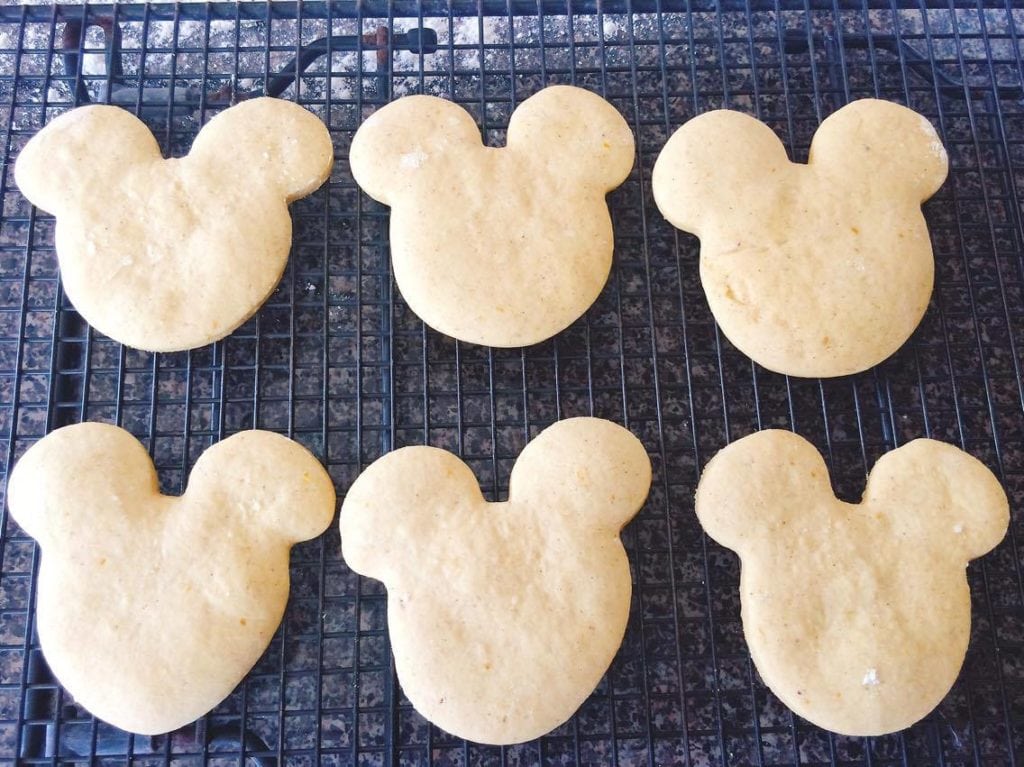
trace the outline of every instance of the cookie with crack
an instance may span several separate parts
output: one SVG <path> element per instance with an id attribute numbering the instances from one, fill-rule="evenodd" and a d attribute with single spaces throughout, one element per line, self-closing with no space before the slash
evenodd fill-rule
<path id="1" fill-rule="evenodd" d="M 334 159 L 329 131 L 317 117 L 296 104 L 274 98 L 258 98 L 238 104 L 216 115 L 200 130 L 187 157 L 164 159 L 152 134 L 142 121 L 121 108 L 104 105 L 81 106 L 54 119 L 29 141 L 17 157 L 14 177 L 21 192 L 34 204 L 56 216 L 55 244 L 64 290 L 80 314 L 96 329 L 123 344 L 150 351 L 178 351 L 205 345 L 226 336 L 251 317 L 275 289 L 285 269 L 291 244 L 292 226 L 287 204 L 316 190 L 329 176 Z"/>
<path id="2" fill-rule="evenodd" d="M 708 536 L 739 554 L 742 563 L 740 584 L 743 628 L 752 658 L 764 682 L 794 712 L 818 725 L 844 735 L 879 735 L 907 728 L 927 715 L 951 689 L 964 660 L 970 635 L 971 599 L 965 572 L 967 563 L 995 548 L 1007 531 L 1009 516 L 1007 497 L 996 478 L 980 461 L 951 445 L 928 439 L 917 439 L 882 456 L 873 467 L 860 504 L 844 503 L 833 495 L 825 462 L 811 443 L 788 431 L 768 430 L 745 437 L 721 450 L 705 467 L 696 492 L 696 513 Z"/>
<path id="3" fill-rule="evenodd" d="M 573 418 L 546 428 L 523 449 L 511 473 L 508 502 L 487 503 L 471 470 L 453 454 L 431 447 L 404 447 L 377 460 L 354 482 L 343 503 L 340 519 L 343 557 L 352 570 L 383 581 L 388 591 L 388 623 L 397 673 L 405 693 L 421 714 L 450 733 L 482 743 L 509 744 L 539 737 L 566 721 L 596 687 L 622 641 L 629 610 L 631 581 L 628 561 L 618 533 L 643 505 L 651 483 L 651 464 L 641 443 L 626 429 L 598 418 Z"/>
<path id="4" fill-rule="evenodd" d="M 668 141 L 654 165 L 652 185 L 657 206 L 673 225 L 700 237 L 700 279 L 714 317 L 729 340 L 746 355 L 770 370 L 795 376 L 828 377 L 861 372 L 890 356 L 910 337 L 925 313 L 933 287 L 934 259 L 921 204 L 937 191 L 947 175 L 948 158 L 936 131 L 925 117 L 895 103 L 865 98 L 845 106 L 824 120 L 813 139 L 807 164 L 789 162 L 783 145 L 768 126 L 742 113 L 725 110 L 707 112 L 685 123 Z"/>
<path id="5" fill-rule="evenodd" d="M 182 497 L 165 496 L 159 493 L 156 471 L 144 447 L 126 431 L 108 424 L 86 423 L 60 428 L 33 445 L 12 469 L 7 499 L 13 519 L 42 546 L 35 622 L 44 655 L 60 683 L 91 713 L 122 729 L 147 735 L 172 731 L 202 716 L 228 696 L 264 652 L 282 618 L 289 591 L 289 550 L 293 544 L 319 535 L 331 522 L 336 505 L 332 480 L 307 449 L 280 435 L 263 431 L 243 431 L 210 447 L 197 459 Z"/>
<path id="6" fill-rule="evenodd" d="M 391 207 L 390 242 L 394 276 L 404 299 L 426 325 L 463 341 L 499 347 L 528 346 L 552 337 L 578 319 L 597 298 L 609 276 L 613 250 L 612 225 L 605 196 L 627 178 L 634 161 L 633 133 L 617 110 L 597 94 L 571 86 L 551 86 L 526 99 L 510 117 L 505 148 L 484 147 L 475 120 L 463 108 L 437 97 L 419 95 L 402 98 L 378 110 L 363 123 L 353 139 L 350 156 L 353 177 L 369 196 Z"/>

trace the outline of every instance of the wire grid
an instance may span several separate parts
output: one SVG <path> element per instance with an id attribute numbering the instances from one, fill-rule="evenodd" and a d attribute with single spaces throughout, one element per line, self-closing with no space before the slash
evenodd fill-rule
<path id="1" fill-rule="evenodd" d="M 12 183 L 11 162 L 34 131 L 72 104 L 80 81 L 96 99 L 112 85 L 96 29 L 85 38 L 83 71 L 64 72 L 58 53 L 64 20 L 83 9 L 0 8 L 0 118 L 6 147 L 0 225 L 0 422 L 8 467 L 34 441 L 56 426 L 88 419 L 117 422 L 141 438 L 155 458 L 164 491 L 178 493 L 201 450 L 241 428 L 269 428 L 299 440 L 323 459 L 342 494 L 365 465 L 400 445 L 427 443 L 454 451 L 469 462 L 489 499 L 504 498 L 511 464 L 530 436 L 559 418 L 594 414 L 625 424 L 646 443 L 655 468 L 650 499 L 623 535 L 633 569 L 634 593 L 625 641 L 604 681 L 572 720 L 539 741 L 501 749 L 464 743 L 429 725 L 410 707 L 394 677 L 386 635 L 384 589 L 354 575 L 340 559 L 337 528 L 293 550 L 291 599 L 280 631 L 244 683 L 206 718 L 165 737 L 130 736 L 94 719 L 57 686 L 39 651 L 32 610 L 39 551 L 9 517 L 4 517 L 0 590 L 0 761 L 30 764 L 374 764 L 1009 765 L 1024 761 L 1024 592 L 1021 574 L 1024 419 L 1022 413 L 1024 98 L 1020 35 L 1024 14 L 1003 8 L 913 9 L 819 6 L 711 12 L 664 6 L 640 13 L 619 4 L 568 16 L 567 8 L 477 5 L 469 17 L 445 16 L 428 4 L 399 17 L 366 4 L 91 6 L 90 19 L 111 14 L 124 31 L 124 81 L 139 89 L 135 104 L 169 154 L 183 154 L 211 110 L 202 94 L 194 111 L 170 107 L 157 90 L 262 84 L 305 43 L 325 35 L 431 26 L 440 36 L 436 54 L 395 54 L 382 72 L 368 44 L 321 59 L 286 94 L 322 117 L 330 127 L 339 159 L 329 184 L 293 207 L 294 245 L 285 279 L 256 317 L 222 342 L 183 354 L 133 352 L 88 329 L 61 292 L 53 246 L 53 219 L 27 204 Z M 838 494 L 854 500 L 878 455 L 923 434 L 961 445 L 996 470 L 1010 494 L 1014 519 L 1004 544 L 969 569 L 974 612 L 970 651 L 960 680 L 934 714 L 904 733 L 872 739 L 836 737 L 792 716 L 756 676 L 741 635 L 737 558 L 702 536 L 691 506 L 699 469 L 726 442 L 768 426 L 795 429 L 824 451 Z M 718 333 L 697 280 L 698 242 L 665 223 L 651 200 L 650 168 L 671 131 L 697 113 L 725 105 L 755 114 L 774 128 L 799 161 L 821 119 L 852 98 L 876 95 L 908 104 L 934 121 L 951 153 L 951 178 L 926 208 L 937 260 L 937 286 L 927 316 L 912 340 L 890 360 L 861 375 L 828 381 L 788 379 L 755 366 Z M 522 351 L 459 344 L 425 327 L 405 306 L 390 277 L 385 209 L 359 193 L 346 164 L 348 145 L 360 120 L 393 97 L 419 91 L 450 97 L 474 114 L 488 143 L 500 145 L 513 106 L 548 83 L 575 83 L 605 95 L 637 133 L 638 162 L 627 182 L 610 196 L 616 235 L 615 264 L 607 287 L 586 316 L 553 340 Z"/>

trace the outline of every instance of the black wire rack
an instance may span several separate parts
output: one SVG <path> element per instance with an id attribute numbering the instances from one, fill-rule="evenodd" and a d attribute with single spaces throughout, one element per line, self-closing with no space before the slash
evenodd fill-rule
<path id="1" fill-rule="evenodd" d="M 342 494 L 367 464 L 400 445 L 427 443 L 457 452 L 471 465 L 489 499 L 505 496 L 511 464 L 530 436 L 557 419 L 590 413 L 625 424 L 645 442 L 654 463 L 654 482 L 648 503 L 624 533 L 635 585 L 626 639 L 604 681 L 572 720 L 541 740 L 505 749 L 467 744 L 427 724 L 400 693 L 388 650 L 383 588 L 351 573 L 340 558 L 337 528 L 293 551 L 288 612 L 268 651 L 235 692 L 203 720 L 163 737 L 131 736 L 94 719 L 59 688 L 40 652 L 32 618 L 39 550 L 8 516 L 3 517 L 0 575 L 0 764 L 488 765 L 1012 765 L 1024 762 L 1024 377 L 1024 211 L 1024 12 L 1005 3 L 817 0 L 547 2 L 369 0 L 362 2 L 0 7 L 0 128 L 5 152 L 0 187 L 0 430 L 5 470 L 33 442 L 57 426 L 84 420 L 114 421 L 140 437 L 154 456 L 164 491 L 178 493 L 201 450 L 235 431 L 256 426 L 293 436 L 323 459 Z M 930 717 L 903 733 L 872 739 L 835 737 L 790 714 L 760 681 L 740 632 L 737 557 L 702 537 L 691 501 L 701 466 L 727 442 L 767 426 L 793 429 L 812 440 L 826 455 L 838 494 L 855 500 L 875 459 L 913 437 L 930 436 L 962 446 L 996 470 L 1011 498 L 1014 519 L 1004 544 L 969 569 L 974 626 L 968 658 L 955 688 Z M 753 113 L 773 127 L 800 161 L 820 120 L 847 102 L 868 95 L 899 101 L 930 117 L 950 150 L 951 177 L 925 209 L 935 250 L 938 283 L 920 330 L 895 356 L 865 374 L 826 381 L 785 378 L 755 366 L 720 336 L 697 279 L 698 242 L 667 225 L 651 201 L 650 168 L 669 134 L 689 117 L 723 105 Z M 294 245 L 285 279 L 256 317 L 222 342 L 186 353 L 156 355 L 127 349 L 88 328 L 62 293 L 53 246 L 54 220 L 26 203 L 12 182 L 13 161 L 30 136 L 55 115 L 85 100 L 118 103 L 145 118 L 168 155 L 184 154 L 203 121 L 236 98 L 269 91 L 304 104 L 330 126 L 339 159 L 328 185 L 293 207 Z M 617 244 L 609 285 L 585 317 L 550 342 L 519 351 L 455 343 L 424 326 L 405 306 L 389 275 L 386 209 L 361 194 L 349 174 L 346 151 L 359 122 L 383 103 L 410 92 L 438 93 L 467 107 L 490 144 L 500 144 L 513 106 L 550 83 L 574 83 L 602 93 L 637 132 L 638 161 L 628 181 L 610 196 Z"/>

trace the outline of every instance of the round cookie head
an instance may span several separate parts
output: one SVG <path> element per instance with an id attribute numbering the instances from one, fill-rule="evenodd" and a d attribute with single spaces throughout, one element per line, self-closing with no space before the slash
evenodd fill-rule
<path id="1" fill-rule="evenodd" d="M 743 627 L 752 658 L 767 686 L 794 712 L 822 727 L 850 736 L 880 735 L 908 727 L 928 714 L 950 690 L 963 663 L 970 635 L 970 593 L 964 571 L 969 559 L 994 547 L 1005 533 L 1009 519 L 1007 498 L 995 477 L 979 461 L 951 446 L 931 440 L 917 440 L 884 455 L 873 467 L 860 504 L 843 503 L 832 494 L 821 457 L 804 439 L 785 431 L 764 431 L 738 441 L 720 451 L 705 467 L 696 494 L 696 512 L 708 535 L 741 555 L 740 589 Z"/>
<path id="2" fill-rule="evenodd" d="M 11 472 L 8 501 L 12 517 L 39 541 L 43 549 L 37 584 L 36 626 L 44 654 L 59 682 L 90 712 L 121 729 L 148 735 L 172 731 L 200 717 L 228 696 L 267 648 L 283 616 L 289 588 L 289 549 L 294 542 L 322 533 L 333 517 L 335 496 L 330 479 L 307 450 L 277 435 L 247 431 L 225 439 L 199 457 L 185 493 L 179 497 L 160 495 L 155 470 L 142 445 L 126 432 L 109 424 L 81 424 L 56 430 L 32 446 Z"/>
<path id="3" fill-rule="evenodd" d="M 562 421 L 541 432 L 524 448 L 511 473 L 508 502 L 486 503 L 469 468 L 449 452 L 423 447 L 407 447 L 380 458 L 358 477 L 344 500 L 340 520 L 343 556 L 352 569 L 382 580 L 388 589 L 388 624 L 397 674 L 406 695 L 421 714 L 450 733 L 483 743 L 508 744 L 537 738 L 568 719 L 598 684 L 621 641 L 629 611 L 630 571 L 618 532 L 644 501 L 650 482 L 650 462 L 640 442 L 622 427 L 592 417 Z"/>
<path id="4" fill-rule="evenodd" d="M 604 195 L 625 178 L 633 164 L 633 138 L 620 113 L 598 96 L 576 87 L 551 86 L 524 101 L 510 117 L 506 147 L 484 147 L 473 119 L 463 109 L 433 96 L 404 97 L 379 109 L 358 129 L 349 155 L 354 178 L 371 197 L 391 206 L 390 245 L 394 276 L 406 302 L 427 325 L 461 340 L 503 348 L 540 343 L 571 324 L 596 300 L 610 272 L 614 236 Z"/>
<path id="5" fill-rule="evenodd" d="M 658 206 L 672 223 L 701 237 L 700 278 L 712 314 L 728 339 L 752 359 L 772 371 L 804 377 L 829 377 L 857 373 L 886 359 L 906 341 L 923 317 L 933 287 L 934 259 L 920 203 L 942 183 L 947 165 L 946 154 L 928 120 L 897 104 L 869 99 L 848 104 L 824 121 L 815 136 L 808 165 L 788 162 L 783 146 L 771 130 L 750 117 L 729 111 L 711 111 L 684 124 L 669 140 L 655 163 L 652 188 Z"/>
<path id="6" fill-rule="evenodd" d="M 57 118 L 30 140 L 18 157 L 15 174 L 24 195 L 56 216 L 55 243 L 64 289 L 77 310 L 94 328 L 129 346 L 152 351 L 176 351 L 200 346 L 225 336 L 251 317 L 280 281 L 291 245 L 291 222 L 286 203 L 315 189 L 329 175 L 334 156 L 329 133 L 320 120 L 298 105 L 274 98 L 257 98 L 234 106 L 217 115 L 201 130 L 188 156 L 164 160 L 151 134 L 141 121 L 118 107 L 86 106 Z"/>

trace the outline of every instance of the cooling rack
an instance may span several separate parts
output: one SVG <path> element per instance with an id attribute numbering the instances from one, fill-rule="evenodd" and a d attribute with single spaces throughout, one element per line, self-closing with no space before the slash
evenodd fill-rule
<path id="1" fill-rule="evenodd" d="M 1024 232 L 1020 202 L 1024 189 L 1024 13 L 1011 2 L 765 1 L 607 0 L 603 2 L 370 0 L 328 3 L 177 4 L 0 8 L 0 125 L 5 153 L 0 188 L 0 426 L 5 468 L 48 430 L 85 419 L 117 422 L 141 438 L 156 460 L 163 490 L 177 493 L 201 450 L 234 431 L 257 426 L 293 436 L 322 458 L 342 494 L 365 465 L 400 445 L 427 443 L 454 451 L 469 462 L 489 499 L 504 498 L 512 462 L 530 436 L 557 419 L 590 413 L 625 424 L 644 441 L 655 466 L 650 501 L 623 533 L 635 581 L 626 639 L 606 677 L 572 721 L 537 742 L 491 749 L 453 739 L 418 717 L 396 684 L 386 636 L 384 591 L 345 568 L 336 529 L 293 550 L 291 596 L 284 622 L 265 655 L 234 693 L 203 720 L 163 737 L 130 736 L 90 717 L 56 684 L 38 648 L 32 613 L 39 551 L 9 517 L 3 517 L 0 575 L 0 762 L 29 764 L 488 765 L 1011 765 L 1024 762 L 1024 605 L 1021 502 L 1024 495 Z M 727 442 L 764 427 L 792 428 L 822 449 L 841 497 L 858 498 L 868 469 L 880 455 L 918 435 L 962 445 L 996 471 L 1010 494 L 1014 520 L 1002 546 L 969 569 L 974 627 L 967 661 L 955 688 L 929 718 L 903 733 L 872 739 L 835 737 L 790 714 L 759 680 L 746 651 L 739 619 L 737 558 L 701 536 L 691 502 L 700 467 Z M 951 178 L 925 208 L 935 250 L 938 283 L 924 323 L 897 355 L 862 375 L 824 381 L 785 378 L 755 366 L 720 336 L 697 281 L 698 242 L 667 225 L 651 201 L 650 168 L 672 129 L 696 114 L 723 105 L 753 113 L 775 128 L 795 159 L 805 160 L 812 132 L 824 117 L 852 99 L 867 95 L 904 102 L 933 120 L 951 153 Z M 301 102 L 330 126 L 339 161 L 327 186 L 293 206 L 294 244 L 286 277 L 259 314 L 224 341 L 187 353 L 156 355 L 129 350 L 90 330 L 62 294 L 53 250 L 54 220 L 26 203 L 12 182 L 12 161 L 36 129 L 77 102 L 110 100 L 144 116 L 167 154 L 183 154 L 203 121 L 235 99 L 266 91 Z M 552 341 L 518 351 L 458 344 L 424 327 L 403 303 L 389 272 L 386 209 L 360 194 L 349 173 L 346 152 L 359 121 L 393 98 L 416 91 L 443 95 L 469 108 L 488 143 L 500 145 L 513 106 L 549 83 L 574 83 L 602 93 L 637 132 L 638 159 L 630 179 L 610 196 L 616 236 L 615 264 L 607 287 L 586 316 Z"/>

